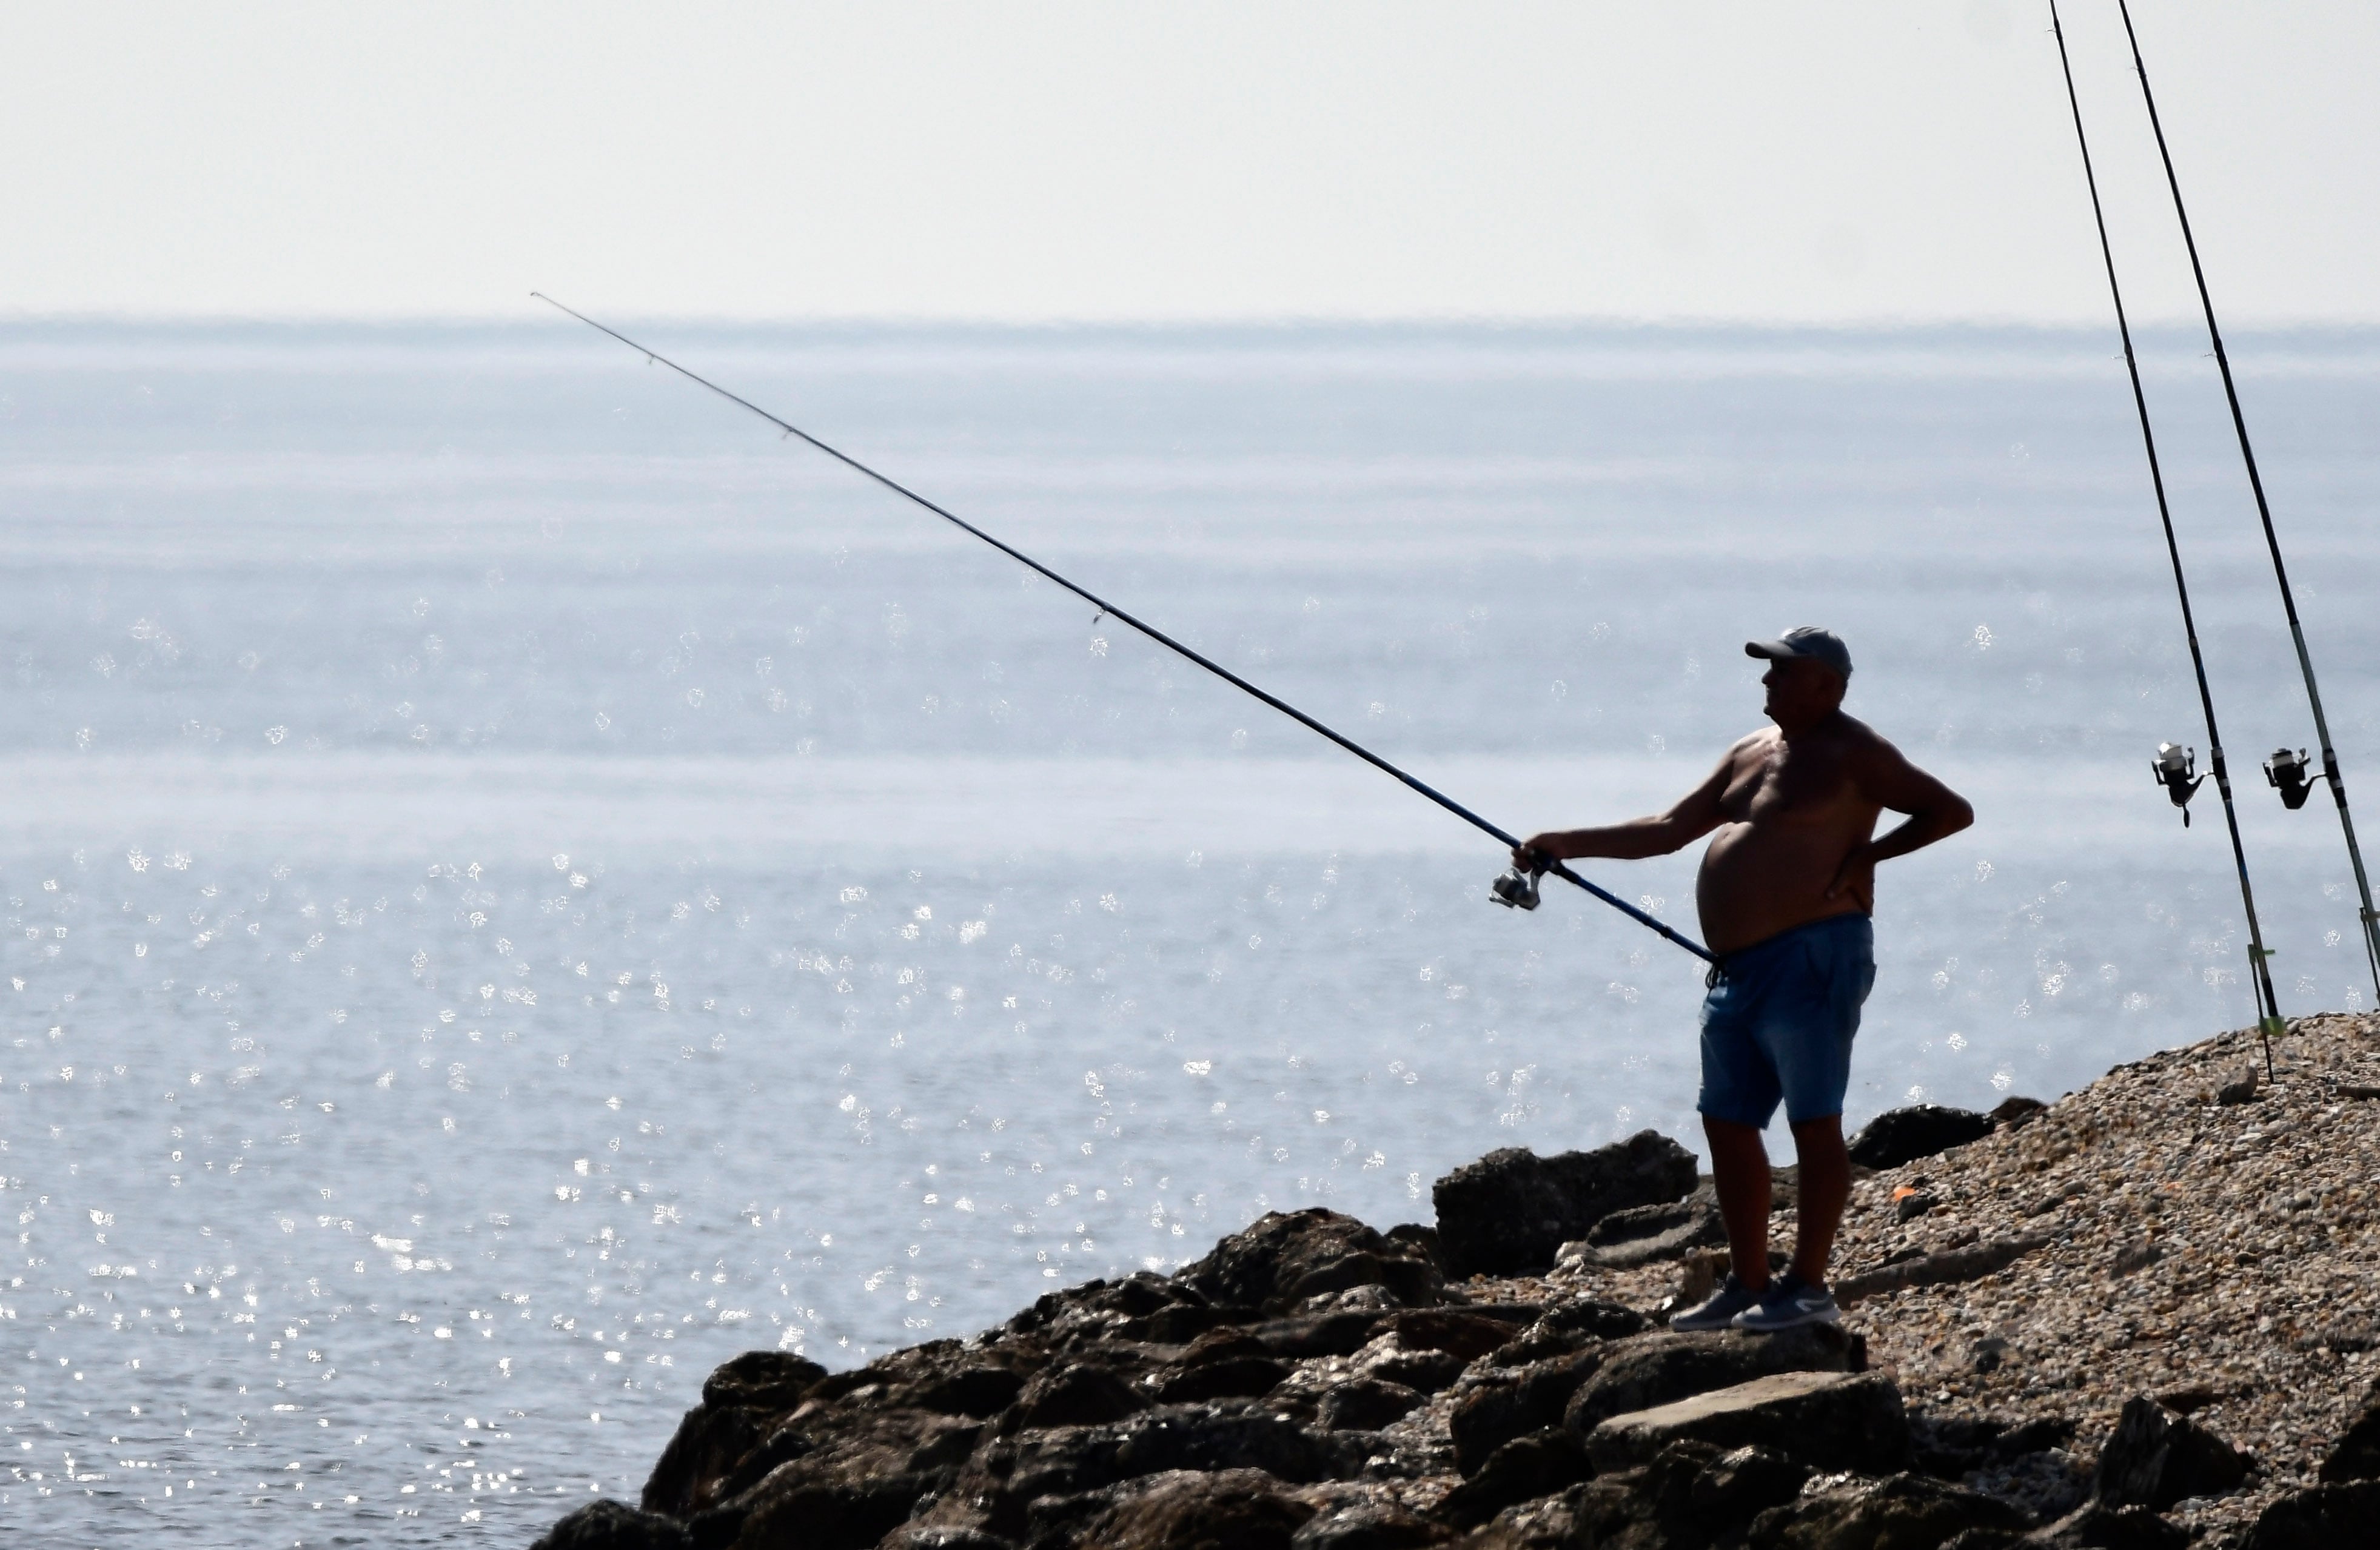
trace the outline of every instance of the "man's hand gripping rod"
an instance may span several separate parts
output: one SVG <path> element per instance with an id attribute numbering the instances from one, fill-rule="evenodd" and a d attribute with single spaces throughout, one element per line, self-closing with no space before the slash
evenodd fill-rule
<path id="1" fill-rule="evenodd" d="M 1522 842 L 1475 812 L 1305 713 L 908 488 L 754 404 L 598 321 L 537 291 L 531 295 L 701 386 L 748 411 L 883 487 L 990 546 L 1110 615 L 1344 749 L 1509 847 L 1517 849 Z M 1555 859 L 1546 868 L 1705 962 L 1712 962 L 1710 951 L 1646 912 L 1602 889 Z"/>

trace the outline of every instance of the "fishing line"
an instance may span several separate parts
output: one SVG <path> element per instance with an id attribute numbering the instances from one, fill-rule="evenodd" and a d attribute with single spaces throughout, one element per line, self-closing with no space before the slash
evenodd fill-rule
<path id="1" fill-rule="evenodd" d="M 2268 1081 L 2274 1074 L 2270 1038 L 2280 1026 L 2267 964 L 2270 954 L 2264 946 L 2213 703 L 2145 400 L 2120 291 L 2066 46 L 2055 0 L 2050 0 L 2051 15 L 2120 338 L 2176 587 L 2209 740 L 2211 769 L 2222 800 L 2250 937 L 2249 953 Z"/>
<path id="2" fill-rule="evenodd" d="M 2359 892 L 2362 936 L 2376 992 L 2380 992 L 2380 915 L 2375 915 L 2372 894 L 2308 648 L 2231 370 L 2216 320 L 2209 291 L 2127 4 L 2118 1 L 2192 271 L 2242 458 L 2268 548 L 2311 707 L 2322 755 L 2324 775 L 2334 797 Z M 2293 808 L 2305 798 L 2301 761 L 2293 771 L 2285 748 L 2266 767 L 2267 774 Z"/>
<path id="3" fill-rule="evenodd" d="M 912 490 L 785 420 L 620 333 L 540 293 L 533 296 L 746 410 L 995 549 L 1135 630 L 1303 725 L 1511 848 L 1519 848 L 1521 841 L 1465 806 L 1301 710 Z M 1545 870 L 1570 882 L 1705 962 L 1713 962 L 1710 951 L 1653 915 L 1593 883 L 1560 861 L 1550 861 Z"/>

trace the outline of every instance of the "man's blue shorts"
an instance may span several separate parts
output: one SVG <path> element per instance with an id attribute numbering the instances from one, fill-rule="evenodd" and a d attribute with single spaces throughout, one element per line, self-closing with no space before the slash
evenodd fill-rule
<path id="1" fill-rule="evenodd" d="M 1845 914 L 1798 926 L 1726 956 L 1716 968 L 1702 1011 L 1702 1085 L 1696 1108 L 1706 1117 L 1765 1129 L 1782 1100 L 1791 1124 L 1840 1114 L 1846 1094 L 1853 1038 L 1875 976 L 1873 926 L 1867 914 Z"/>

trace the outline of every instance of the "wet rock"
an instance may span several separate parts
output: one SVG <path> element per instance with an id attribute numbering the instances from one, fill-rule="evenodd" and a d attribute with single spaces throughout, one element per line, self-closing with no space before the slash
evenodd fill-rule
<path id="1" fill-rule="evenodd" d="M 1391 1346 L 1358 1356 L 1354 1370 L 1362 1376 L 1411 1388 L 1427 1395 L 1439 1392 L 1456 1381 L 1469 1365 L 1465 1359 L 1456 1354 L 1427 1349 L 1410 1350 Z"/>
<path id="2" fill-rule="evenodd" d="M 2366 1388 L 2346 1429 L 2320 1466 L 2319 1478 L 2325 1483 L 2338 1483 L 2355 1481 L 2380 1480 L 2380 1381 Z"/>
<path id="3" fill-rule="evenodd" d="M 1544 1158 L 1524 1148 L 1500 1149 L 1438 1180 L 1433 1188 L 1442 1260 L 1450 1275 L 1526 1273 L 1550 1269 L 1564 1241 L 1583 1238 L 1599 1220 L 1616 1211 L 1680 1200 L 1693 1191 L 1697 1181 L 1694 1157 L 1673 1141 L 1649 1129 L 1627 1140 L 1590 1152 L 1570 1152 Z"/>
<path id="4" fill-rule="evenodd" d="M 1093 1425 L 1116 1421 L 1150 1406 L 1148 1396 L 1105 1366 L 1077 1361 L 1048 1368 L 1027 1384 L 1003 1424 L 1003 1429 Z"/>
<path id="5" fill-rule="evenodd" d="M 1158 1393 L 1166 1403 L 1179 1404 L 1231 1398 L 1261 1396 L 1279 1385 L 1293 1371 L 1288 1364 L 1265 1355 L 1240 1355 L 1194 1365 L 1165 1379 Z"/>
<path id="6" fill-rule="evenodd" d="M 1278 1481 L 1259 1470 L 1238 1469 L 1208 1472 L 1178 1470 L 1145 1478 L 1076 1500 L 1037 1505 L 1032 1519 L 1035 1544 L 1075 1546 L 1083 1550 L 1289 1550 L 1296 1533 L 1317 1510 L 1282 1491 Z"/>
<path id="7" fill-rule="evenodd" d="M 1533 1521 L 1558 1529 L 1566 1524 L 1572 1538 L 1542 1543 L 1634 1550 L 1705 1550 L 1723 1534 L 1736 1535 L 1730 1543 L 1740 1544 L 1741 1524 L 1714 1521 L 1696 1504 L 1695 1484 L 1722 1455 L 1708 1445 L 1684 1441 L 1666 1449 L 1649 1464 L 1614 1476 L 1597 1477 L 1552 1497 L 1507 1510 L 1479 1534 L 1482 1538 L 1503 1525 Z"/>
<path id="8" fill-rule="evenodd" d="M 693 1543 L 683 1525 L 673 1519 L 607 1498 L 594 1502 L 567 1515 L 533 1544 L 531 1550 L 693 1550 Z"/>
<path id="9" fill-rule="evenodd" d="M 716 1406 L 739 1405 L 769 1410 L 790 1411 L 828 1374 L 826 1369 L 815 1362 L 787 1351 L 758 1350 L 741 1354 L 713 1370 L 703 1383 L 703 1403 Z"/>
<path id="10" fill-rule="evenodd" d="M 1015 1550 L 1010 1542 L 972 1528 L 913 1523 L 896 1527 L 880 1544 L 879 1550 Z"/>
<path id="11" fill-rule="evenodd" d="M 1094 1280 L 1044 1295 L 1006 1322 L 1007 1334 L 1035 1338 L 1058 1350 L 1087 1342 L 1103 1343 L 1119 1338 L 1174 1343 L 1220 1325 L 1251 1322 L 1262 1316 L 1258 1310 L 1226 1300 L 1212 1300 L 1189 1283 L 1143 1271 L 1118 1281 Z"/>
<path id="12" fill-rule="evenodd" d="M 2020 1128 L 2046 1112 L 2048 1106 L 2040 1100 L 2014 1095 L 2004 1100 L 1988 1113 L 1987 1117 L 1997 1128 L 2012 1130 Z"/>
<path id="13" fill-rule="evenodd" d="M 1318 1420 L 1329 1431 L 1376 1431 L 1402 1418 L 1424 1402 L 1426 1396 L 1417 1389 L 1401 1384 L 1370 1377 L 1357 1377 L 1336 1386 L 1325 1393 L 1318 1408 Z"/>
<path id="14" fill-rule="evenodd" d="M 1511 1315 L 1476 1309 L 1414 1310 L 1390 1315 L 1383 1326 L 1395 1334 L 1399 1346 L 1407 1350 L 1444 1351 L 1464 1362 L 1485 1356 L 1510 1341 L 1517 1327 L 1524 1327 L 1536 1316 L 1536 1310 L 1529 1310 L 1520 1315 L 1524 1322 L 1516 1324 Z"/>
<path id="15" fill-rule="evenodd" d="M 1609 1534 L 1599 1534 L 1583 1523 L 1583 1510 L 1597 1483 L 1572 1487 L 1559 1496 L 1535 1500 L 1502 1511 L 1493 1521 L 1451 1543 L 1460 1550 L 1572 1550 L 1580 1545 L 1628 1545 L 1628 1550 L 1662 1550 L 1660 1541 L 1623 1542 Z M 1630 1520 L 1617 1517 L 1614 1520 L 1624 1529 Z M 1612 1493 L 1615 1500 L 1625 1500 L 1625 1492 Z"/>
<path id="16" fill-rule="evenodd" d="M 1898 1388 L 1883 1374 L 1797 1372 L 1779 1374 L 1650 1409 L 1610 1416 L 1596 1423 L 1584 1441 L 1598 1471 L 1614 1471 L 1645 1461 L 1669 1444 L 1692 1439 L 1725 1449 L 1755 1445 L 1815 1468 L 1882 1473 L 1906 1468 L 1912 1454 L 1911 1436 Z"/>
<path id="17" fill-rule="evenodd" d="M 950 1414 L 983 1419 L 998 1414 L 1014 1401 L 1028 1381 L 1026 1374 L 1002 1365 L 977 1364 L 935 1374 L 913 1384 L 898 1386 L 888 1394 L 888 1403 Z"/>
<path id="18" fill-rule="evenodd" d="M 1578 1298 L 1546 1308 L 1535 1326 L 1563 1332 L 1583 1334 L 1603 1340 L 1617 1340 L 1652 1329 L 1654 1322 L 1635 1310 L 1619 1302 L 1598 1298 Z"/>
<path id="19" fill-rule="evenodd" d="M 1572 1397 L 1598 1370 L 1605 1354 L 1600 1348 L 1592 1349 L 1485 1375 L 1468 1387 L 1449 1411 L 1449 1425 L 1459 1470 L 1466 1476 L 1476 1471 L 1497 1449 L 1519 1436 L 1560 1424 Z"/>
<path id="20" fill-rule="evenodd" d="M 1564 1423 L 1583 1437 L 1606 1417 L 1649 1409 L 1783 1372 L 1857 1373 L 1865 1366 L 1864 1340 L 1836 1326 L 1814 1325 L 1767 1336 L 1735 1332 L 1695 1334 L 1653 1332 L 1609 1344 L 1593 1375 L 1578 1389 L 1566 1409 Z"/>
<path id="21" fill-rule="evenodd" d="M 1729 1451 L 1708 1464 L 1697 1475 L 1691 1487 L 1694 1510 L 1700 1522 L 1717 1529 L 1747 1524 L 1765 1509 L 1796 1499 L 1814 1471 L 1810 1467 L 1773 1449 L 1746 1445 Z"/>
<path id="22" fill-rule="evenodd" d="M 1270 1355 L 1293 1359 L 1352 1355 L 1369 1342 L 1383 1326 L 1383 1314 L 1374 1310 L 1364 1309 L 1330 1312 L 1267 1321 L 1248 1327 L 1245 1331 L 1257 1346 Z"/>
<path id="23" fill-rule="evenodd" d="M 720 1501 L 726 1476 L 764 1440 L 771 1427 L 770 1414 L 747 1406 L 705 1404 L 686 1411 L 641 1490 L 640 1506 L 644 1511 L 683 1520 Z"/>
<path id="24" fill-rule="evenodd" d="M 1213 1303 L 1250 1305 L 1278 1314 L 1295 1311 L 1306 1298 L 1357 1287 L 1379 1286 L 1406 1305 L 1427 1305 L 1437 1302 L 1443 1278 L 1428 1253 L 1413 1241 L 1392 1240 L 1354 1218 L 1318 1207 L 1290 1213 L 1270 1213 L 1246 1229 L 1221 1239 L 1208 1255 L 1181 1272 L 1177 1279 Z"/>
<path id="25" fill-rule="evenodd" d="M 792 1353 L 768 1350 L 747 1352 L 716 1368 L 704 1381 L 702 1403 L 686 1412 L 643 1487 L 639 1503 L 644 1511 L 686 1520 L 722 1498 L 723 1478 L 769 1435 L 778 1415 L 793 1410 L 829 1376 L 823 1366 Z"/>
<path id="26" fill-rule="evenodd" d="M 1651 1328 L 1651 1321 L 1625 1305 L 1599 1299 L 1579 1299 L 1549 1308 L 1511 1341 L 1489 1353 L 1489 1360 L 1498 1367 L 1517 1368 L 1640 1333 Z"/>
<path id="27" fill-rule="evenodd" d="M 2114 1434 L 2103 1449 L 2093 1488 L 2098 1500 L 2113 1506 L 2138 1505 L 2161 1513 L 2185 1498 L 2216 1495 L 2238 1485 L 2248 1473 L 2248 1460 L 2219 1437 L 2187 1418 L 2173 1414 L 2143 1395 L 2127 1401 Z"/>
<path id="28" fill-rule="evenodd" d="M 709 1545 L 740 1541 L 752 1546 L 798 1543 L 808 1550 L 865 1550 L 910 1516 L 921 1498 L 951 1484 L 987 1429 L 978 1423 L 924 1411 L 864 1411 L 814 1414 L 787 1428 L 806 1428 L 811 1446 L 696 1520 L 698 1537 Z"/>
<path id="29" fill-rule="evenodd" d="M 2021 1511 L 1995 1498 L 1920 1474 L 1904 1472 L 1805 1496 L 1763 1512 L 1754 1520 L 1747 1541 L 1754 1550 L 1937 1550 L 1956 1534 L 1976 1529 L 2018 1533 L 2031 1526 Z"/>
<path id="30" fill-rule="evenodd" d="M 998 1533 L 1014 1531 L 1025 1505 L 1043 1496 L 1075 1496 L 1136 1478 L 1178 1470 L 1262 1470 L 1282 1483 L 1304 1483 L 1351 1474 L 1362 1467 L 1363 1452 L 1325 1433 L 1241 1399 L 1204 1405 L 1161 1407 L 1105 1425 L 1018 1433 L 984 1449 L 949 1495 L 980 1497 L 978 1525 Z"/>
<path id="31" fill-rule="evenodd" d="M 1293 1550 L 1417 1550 L 1453 1539 L 1455 1531 L 1449 1526 L 1417 1516 L 1394 1504 L 1369 1503 L 1319 1512 L 1292 1538 Z"/>
<path id="32" fill-rule="evenodd" d="M 2380 1482 L 2363 1481 L 2318 1486 L 2281 1496 L 2264 1510 L 2248 1534 L 2242 1550 L 2334 1550 L 2380 1544 Z"/>
<path id="33" fill-rule="evenodd" d="M 2112 1508 L 2104 1504 L 2089 1503 L 2016 1542 L 2029 1550 L 2185 1550 L 2192 1537 L 2187 1531 L 2141 1506 Z"/>
<path id="34" fill-rule="evenodd" d="M 1517 1438 L 1498 1448 L 1477 1471 L 1444 1497 L 1437 1510 L 1439 1517 L 1457 1527 L 1467 1529 L 1483 1525 L 1505 1508 L 1553 1494 L 1585 1479 L 1595 1471 L 1576 1439 L 1559 1429 L 1548 1429 Z"/>
<path id="35" fill-rule="evenodd" d="M 1973 1111 L 1926 1104 L 1894 1109 L 1878 1116 L 1854 1136 L 1850 1144 L 1851 1159 L 1858 1165 L 1876 1169 L 1891 1169 L 1981 1140 L 1996 1128 L 1993 1118 Z"/>

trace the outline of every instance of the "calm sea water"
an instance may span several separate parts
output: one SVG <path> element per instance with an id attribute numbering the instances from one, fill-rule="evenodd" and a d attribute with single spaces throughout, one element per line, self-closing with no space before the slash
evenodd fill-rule
<path id="1" fill-rule="evenodd" d="M 576 324 L 481 330 L 29 327 L 0 330 L 2 897 L 0 1198 L 17 1239 L 0 1261 L 0 1512 L 46 1544 L 516 1544 L 594 1492 L 630 1496 L 712 1363 L 758 1345 L 840 1363 L 990 1323 L 1057 1283 L 1180 1262 L 1264 1209 L 1325 1203 L 1379 1223 L 1427 1217 L 1430 1180 L 1494 1145 L 1589 1146 L 1653 1124 L 1693 1144 L 1694 962 L 1582 895 L 1524 916 L 1488 906 L 1497 848 L 1398 787 L 959 536 Z M 2186 831 L 2145 769 L 2160 739 L 2204 745 L 2119 362 L 2098 333 L 1768 334 L 1663 331 L 793 332 L 656 327 L 654 342 L 1034 550 L 1518 829 L 1625 817 L 1670 801 L 1760 717 L 1747 635 L 1824 622 L 1858 655 L 1852 708 L 1976 801 L 1976 829 L 1887 871 L 1852 1119 L 1919 1096 L 1970 1106 L 2072 1088 L 2115 1061 L 2249 1019 L 2239 903 L 2211 788 Z M 2326 810 L 2285 813 L 2253 766 L 2312 737 L 2209 364 L 2185 336 L 2151 342 L 2152 381 L 2286 1009 L 2365 1004 L 2344 854 Z M 2236 345 L 2347 769 L 2380 801 L 2380 608 L 2372 568 L 2380 337 L 2301 334 Z M 1692 855 L 1590 873 L 1692 930 Z"/>

